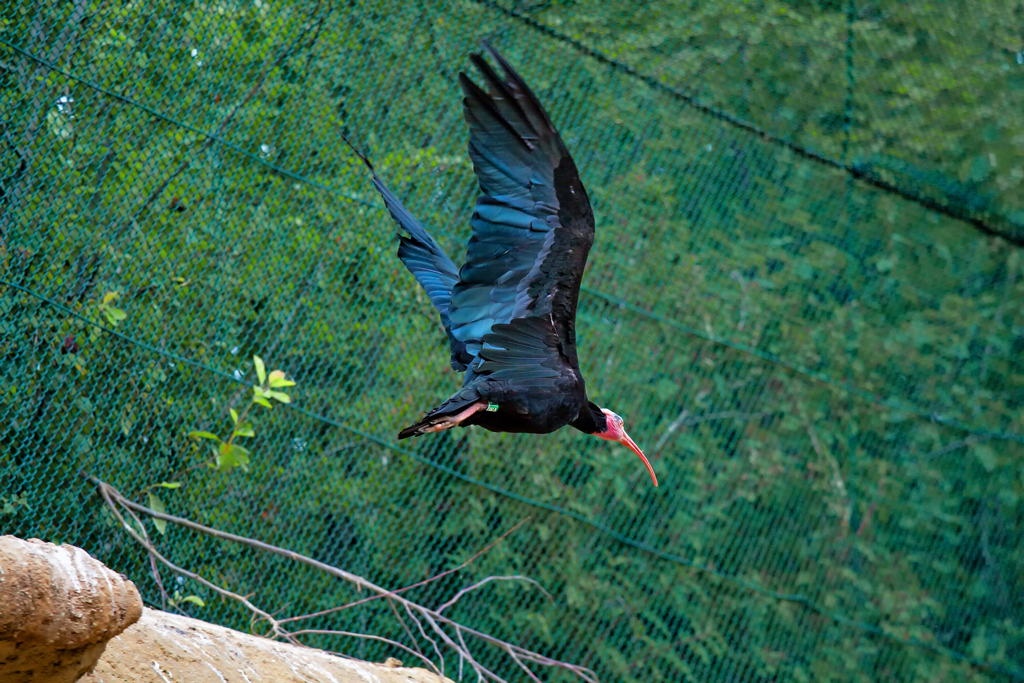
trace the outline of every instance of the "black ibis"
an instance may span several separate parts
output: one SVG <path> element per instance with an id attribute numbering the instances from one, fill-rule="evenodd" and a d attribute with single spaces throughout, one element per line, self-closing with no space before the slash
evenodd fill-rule
<path id="1" fill-rule="evenodd" d="M 485 41 L 484 48 L 500 67 L 500 75 L 479 53 L 470 56 L 483 78 L 484 88 L 460 72 L 464 116 L 470 128 L 469 153 L 481 190 L 471 222 L 472 231 L 465 264 L 458 269 L 431 235 L 380 180 L 369 161 L 353 147 L 373 173 L 373 182 L 393 218 L 407 234 L 399 234 L 398 256 L 430 297 L 450 341 L 452 369 L 466 373 L 462 388 L 397 436 L 401 439 L 460 426 L 477 425 L 491 431 L 545 434 L 569 425 L 585 433 L 626 445 L 641 458 L 657 487 L 657 478 L 647 458 L 625 431 L 622 417 L 589 401 L 576 350 L 575 319 L 582 276 L 595 233 L 594 215 L 575 163 L 543 107 L 521 77 L 496 50 Z"/>

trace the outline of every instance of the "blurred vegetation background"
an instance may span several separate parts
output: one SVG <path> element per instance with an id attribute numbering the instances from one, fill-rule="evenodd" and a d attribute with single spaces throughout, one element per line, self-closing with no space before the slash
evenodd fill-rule
<path id="1" fill-rule="evenodd" d="M 553 600 L 526 583 L 494 582 L 457 602 L 451 616 L 547 654 L 590 666 L 606 681 L 996 681 L 1024 679 L 1024 545 L 1024 4 L 1019 0 L 903 2 L 757 0 L 540 2 L 504 0 L 302 0 L 102 2 L 98 0 L 10 0 L 0 16 L 0 532 L 79 545 L 137 582 L 150 605 L 161 606 L 143 551 L 116 527 L 79 469 L 102 477 L 145 504 L 148 485 L 173 479 L 183 486 L 159 493 L 170 512 L 306 553 L 396 589 L 456 565 L 528 515 L 530 522 L 459 575 L 418 590 L 417 600 L 440 605 L 458 587 L 493 574 L 522 574 L 540 581 Z M 456 76 L 486 36 L 530 82 L 564 136 L 592 198 L 599 226 L 579 310 L 580 355 L 593 399 L 623 415 L 663 482 L 654 490 L 634 455 L 567 429 L 544 438 L 460 430 L 398 444 L 395 434 L 459 383 L 430 303 L 395 257 L 394 225 L 338 131 L 359 141 L 386 180 L 459 262 L 476 193 Z M 279 609 L 308 612 L 353 599 L 355 592 L 312 572 L 170 526 L 158 540 L 171 559 Z M 230 430 L 229 410 L 248 402 L 254 353 L 295 380 L 291 404 L 257 414 L 248 472 L 197 468 L 210 454 L 187 433 Z M 384 606 L 324 617 L 324 626 L 406 638 Z M 192 615 L 245 629 L 248 615 L 193 585 L 174 585 L 207 601 Z M 351 641 L 348 654 L 379 661 L 394 651 L 365 641 Z M 512 663 L 481 655 L 511 680 L 522 680 Z"/>

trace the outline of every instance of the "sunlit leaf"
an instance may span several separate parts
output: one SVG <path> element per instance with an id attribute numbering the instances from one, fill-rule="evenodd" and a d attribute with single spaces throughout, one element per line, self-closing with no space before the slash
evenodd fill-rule
<path id="1" fill-rule="evenodd" d="M 264 363 L 262 359 L 258 356 L 253 355 L 253 359 L 258 379 L 260 385 L 264 384 L 266 380 L 266 375 Z"/>
<path id="2" fill-rule="evenodd" d="M 149 492 L 148 495 L 148 499 L 149 507 L 153 510 L 160 513 L 165 513 L 166 509 L 163 502 L 156 494 Z M 165 534 L 167 525 L 166 521 L 153 516 L 152 520 L 155 527 L 160 534 Z"/>
<path id="3" fill-rule="evenodd" d="M 269 376 L 269 385 L 274 388 L 286 387 L 295 385 L 295 382 L 286 379 L 284 371 L 278 370 L 273 370 Z"/>

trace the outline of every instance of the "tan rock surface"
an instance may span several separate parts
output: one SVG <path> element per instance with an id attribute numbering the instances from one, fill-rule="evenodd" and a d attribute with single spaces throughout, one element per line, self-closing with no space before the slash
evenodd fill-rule
<path id="1" fill-rule="evenodd" d="M 428 670 L 395 666 L 398 660 L 389 660 L 388 665 L 380 665 L 345 659 L 316 650 L 269 640 L 186 617 L 148 609 L 137 623 L 109 642 L 107 648 L 94 671 L 81 679 L 83 683 L 452 683 Z"/>
<path id="2" fill-rule="evenodd" d="M 321 651 L 277 642 L 185 617 L 143 608 L 135 585 L 76 547 L 1 536 L 0 541 L 0 683 L 160 683 L 452 683 L 425 669 L 403 668 L 397 659 L 377 665 L 331 656 Z"/>
<path id="3" fill-rule="evenodd" d="M 69 683 L 93 666 L 108 640 L 139 619 L 142 611 L 141 599 L 133 583 L 109 569 L 82 550 L 70 545 L 59 546 L 34 539 L 26 541 L 12 536 L 0 536 L 0 681 L 7 683 Z"/>

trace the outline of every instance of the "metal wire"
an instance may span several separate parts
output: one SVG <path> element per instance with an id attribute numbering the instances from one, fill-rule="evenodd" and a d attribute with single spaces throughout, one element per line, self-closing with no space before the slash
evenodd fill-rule
<path id="1" fill-rule="evenodd" d="M 983 680 L 1024 678 L 1021 458 L 1024 454 L 1024 284 L 1016 221 L 1019 177 L 998 146 L 1016 149 L 1014 136 L 947 139 L 933 112 L 906 107 L 879 117 L 885 103 L 871 90 L 901 58 L 911 79 L 920 63 L 986 65 L 1001 4 L 959 20 L 960 49 L 936 42 L 922 58 L 904 39 L 945 26 L 945 9 L 915 2 L 881 17 L 849 1 L 806 8 L 805 80 L 779 81 L 800 30 L 783 22 L 754 42 L 757 13 L 736 24 L 708 2 L 699 21 L 672 2 L 651 3 L 652 24 L 614 6 L 363 2 L 342 8 L 298 0 L 181 7 L 169 2 L 113 6 L 17 1 L 0 8 L 0 370 L 0 531 L 80 545 L 137 582 L 149 603 L 161 601 L 144 559 L 76 474 L 82 467 L 145 504 L 152 492 L 175 514 L 309 555 L 388 587 L 409 585 L 459 564 L 512 519 L 534 518 L 495 552 L 464 570 L 470 585 L 504 573 L 530 577 L 551 590 L 554 601 L 513 582 L 489 581 L 447 609 L 463 624 L 595 671 L 602 681 Z M 533 85 L 571 149 L 595 207 L 599 228 L 577 315 L 580 354 L 592 398 L 626 417 L 631 435 L 646 449 L 664 485 L 652 490 L 630 455 L 570 430 L 539 438 L 458 430 L 398 444 L 394 434 L 457 387 L 431 306 L 395 257 L 394 226 L 336 130 L 357 137 L 387 181 L 459 261 L 475 192 L 455 76 L 483 36 L 492 40 Z M 174 528 L 150 533 L 169 560 L 225 585 L 310 614 L 356 598 L 314 572 Z M 211 453 L 188 432 L 230 433 L 229 409 L 242 410 L 255 380 L 253 354 L 296 380 L 288 406 L 253 410 L 250 469 L 221 472 L 205 467 Z M 313 631 L 368 633 L 407 643 L 386 605 L 325 615 Z M 194 615 L 244 629 L 249 615 L 187 583 L 169 587 L 207 600 Z M 946 150 L 929 162 L 899 146 L 877 147 L 897 124 Z M 977 76 L 988 106 L 1008 118 L 1018 92 Z M 443 580 L 423 586 L 420 604 L 439 604 L 454 591 Z M 939 107 L 941 79 L 921 79 L 915 94 Z M 348 655 L 383 660 L 386 644 L 359 642 Z M 511 681 L 526 675 L 512 667 L 494 670 Z"/>

